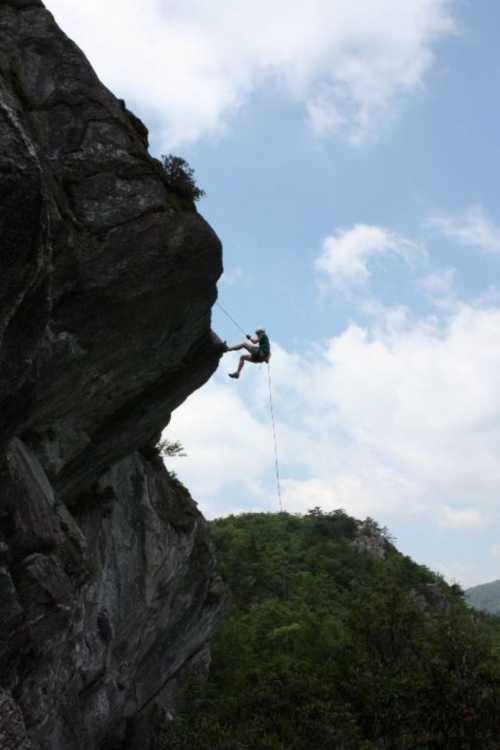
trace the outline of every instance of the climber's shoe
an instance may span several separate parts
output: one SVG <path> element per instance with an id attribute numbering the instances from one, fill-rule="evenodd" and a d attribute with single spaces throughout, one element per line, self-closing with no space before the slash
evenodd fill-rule
<path id="1" fill-rule="evenodd" d="M 240 378 L 239 377 L 239 373 L 235 372 L 237 373 L 229 373 L 229 377 L 236 379 Z"/>

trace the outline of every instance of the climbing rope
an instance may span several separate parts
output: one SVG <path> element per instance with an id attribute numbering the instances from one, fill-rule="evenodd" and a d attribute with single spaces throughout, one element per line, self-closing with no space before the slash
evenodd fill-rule
<path id="1" fill-rule="evenodd" d="M 280 512 L 284 512 L 284 504 L 282 498 L 280 477 L 279 458 L 277 434 L 272 395 L 272 384 L 270 366 L 269 362 L 267 362 L 269 397 L 269 404 L 271 416 L 273 435 L 275 458 L 275 468 L 277 493 L 279 504 Z M 231 322 L 246 336 L 245 330 L 240 325 L 221 304 L 217 301 L 215 303 Z"/>
<path id="2" fill-rule="evenodd" d="M 234 319 L 222 306 L 217 300 L 215 304 L 216 304 L 220 309 L 237 328 L 246 336 L 246 332 L 245 331 Z"/>
<path id="3" fill-rule="evenodd" d="M 269 390 L 269 401 L 272 424 L 275 455 L 275 468 L 277 492 L 279 502 L 280 512 L 284 513 L 284 506 L 282 498 L 280 478 L 279 459 L 277 435 L 276 428 L 272 396 L 272 386 L 270 365 L 267 361 L 268 382 Z"/>

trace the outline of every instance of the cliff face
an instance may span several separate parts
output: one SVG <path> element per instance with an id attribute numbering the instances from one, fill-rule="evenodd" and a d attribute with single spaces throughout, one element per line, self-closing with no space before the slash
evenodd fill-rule
<path id="1" fill-rule="evenodd" d="M 171 192 L 160 164 L 147 155 L 147 129 L 98 80 L 82 53 L 60 30 L 39 0 L 4 0 L 0 6 L 0 464 L 0 747 L 57 750 L 148 747 L 152 715 L 169 702 L 180 675 L 207 662 L 207 641 L 220 617 L 224 598 L 217 576 L 204 522 L 187 492 L 169 476 L 152 447 L 174 408 L 209 378 L 217 366 L 220 348 L 210 329 L 210 314 L 222 265 L 219 239 L 191 205 Z"/>

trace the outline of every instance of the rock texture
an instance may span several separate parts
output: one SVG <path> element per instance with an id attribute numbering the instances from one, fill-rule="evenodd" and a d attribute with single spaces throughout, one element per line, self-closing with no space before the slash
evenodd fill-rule
<path id="1" fill-rule="evenodd" d="M 352 541 L 352 545 L 362 552 L 382 560 L 386 558 L 387 552 L 390 546 L 387 536 L 387 530 L 380 527 L 369 517 L 364 520 L 356 520 L 356 530 L 354 539 Z"/>
<path id="2" fill-rule="evenodd" d="M 221 247 L 216 235 L 188 201 L 172 192 L 160 164 L 147 154 L 147 129 L 99 81 L 80 50 L 60 30 L 39 0 L 3 0 L 0 7 L 0 422 L 0 748 L 22 750 L 87 750 L 154 747 L 153 719 L 168 710 L 181 675 L 207 664 L 207 643 L 224 609 L 224 592 L 217 577 L 204 521 L 184 488 L 168 474 L 153 447 L 172 410 L 208 379 L 218 365 L 220 343 L 210 330 L 210 314 L 221 269 Z"/>

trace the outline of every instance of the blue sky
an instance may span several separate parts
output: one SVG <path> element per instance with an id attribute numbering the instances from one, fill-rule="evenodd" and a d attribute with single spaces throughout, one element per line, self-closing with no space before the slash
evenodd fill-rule
<path id="1" fill-rule="evenodd" d="M 284 499 L 289 512 L 302 512 L 317 504 L 328 510 L 340 507 L 357 516 L 371 515 L 392 531 L 402 551 L 467 586 L 499 577 L 500 399 L 500 214 L 497 197 L 500 170 L 498 34 L 500 7 L 486 0 L 295 0 L 217 0 L 187 0 L 99 1 L 47 0 L 63 29 L 81 45 L 102 79 L 149 127 L 153 154 L 176 152 L 189 161 L 207 195 L 198 206 L 224 242 L 225 274 L 219 286 L 221 304 L 247 329 L 265 326 L 273 342 L 272 370 Z M 236 355 L 227 355 L 213 381 L 177 411 L 166 434 L 183 442 L 189 456 L 171 462 L 208 516 L 251 509 L 277 510 L 274 460 L 265 368 L 248 368 L 239 382 L 227 380 Z M 242 334 L 215 308 L 214 329 L 224 338 L 236 342 Z"/>

